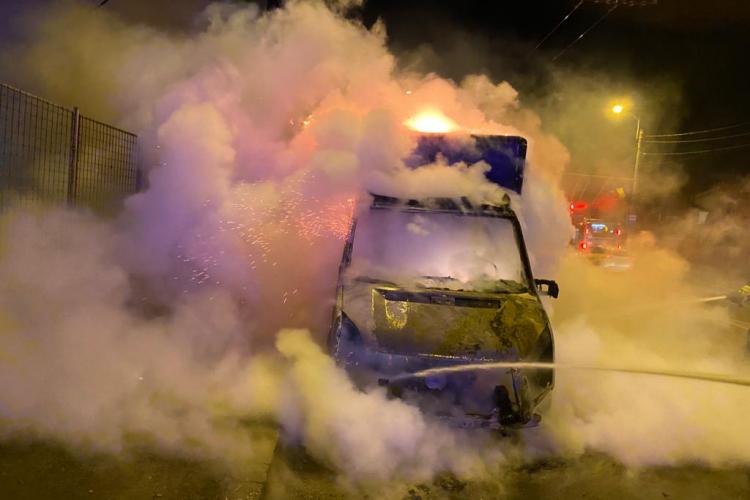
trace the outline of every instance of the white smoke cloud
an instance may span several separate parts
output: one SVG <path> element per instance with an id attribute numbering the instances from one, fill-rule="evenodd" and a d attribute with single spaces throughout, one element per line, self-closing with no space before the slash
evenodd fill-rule
<path id="1" fill-rule="evenodd" d="M 120 452 L 144 440 L 166 450 L 237 461 L 253 456 L 254 442 L 240 423 L 240 419 L 273 417 L 287 432 L 288 439 L 301 441 L 314 455 L 346 472 L 351 479 L 373 481 L 398 477 L 425 478 L 437 470 L 453 470 L 464 475 L 480 472 L 489 459 L 500 460 L 500 454 L 487 449 L 485 457 L 469 446 L 473 440 L 427 421 L 416 408 L 387 398 L 383 390 L 368 394 L 359 391 L 303 330 L 281 331 L 276 346 L 283 359 L 244 356 L 252 346 L 242 313 L 225 289 L 213 287 L 174 301 L 172 315 L 149 321 L 137 314 L 127 272 L 114 260 L 116 239 L 110 227 L 86 215 L 58 211 L 40 214 L 14 214 L 6 220 L 5 232 L 15 237 L 4 240 L 0 292 L 0 308 L 3 312 L 0 375 L 3 435 L 32 431 L 40 436 L 56 438 L 85 449 Z M 372 416 L 378 415 L 376 428 Z"/>
<path id="2" fill-rule="evenodd" d="M 104 117 L 138 132 L 151 162 L 147 190 L 128 199 L 124 212 L 114 221 L 100 221 L 89 215 L 62 210 L 6 214 L 3 230 L 0 349 L 10 362 L 3 364 L 0 388 L 5 433 L 29 431 L 76 445 L 112 451 L 127 450 L 136 436 L 167 450 L 233 458 L 252 456 L 253 444 L 234 420 L 269 417 L 281 423 L 289 439 L 300 439 L 315 455 L 360 480 L 401 476 L 423 478 L 444 468 L 468 475 L 502 456 L 427 420 L 416 409 L 379 393 L 360 393 L 306 335 L 283 327 L 308 327 L 320 340 L 330 318 L 338 261 L 356 197 L 361 189 L 394 187 L 421 195 L 500 196 L 500 191 L 484 179 L 482 165 L 455 169 L 439 164 L 420 171 L 407 171 L 402 162 L 413 144 L 402 122 L 425 105 L 444 105 L 448 113 L 494 128 L 456 85 L 433 76 L 398 76 L 382 35 L 345 20 L 318 2 L 290 2 L 285 8 L 261 15 L 256 9 L 212 5 L 206 12 L 207 28 L 187 38 L 129 25 L 105 12 L 69 5 L 53 9 L 32 24 L 24 71 L 48 95 L 66 101 L 82 98 Z M 48 56 L 62 44 L 68 48 L 62 61 Z M 77 25 L 79 45 L 62 26 Z M 90 43 L 108 55 L 100 61 Z M 261 354 L 275 343 L 277 355 Z M 373 414 L 381 425 L 373 430 Z"/>
<path id="3" fill-rule="evenodd" d="M 211 454 L 241 450 L 233 441 L 209 425 L 211 414 L 211 385 L 221 382 L 221 364 L 232 360 L 216 354 L 223 344 L 241 348 L 243 343 L 237 310 L 227 294 L 220 291 L 210 300 L 206 294 L 196 295 L 175 304 L 172 319 L 148 322 L 131 311 L 139 297 L 132 295 L 126 270 L 115 260 L 117 239 L 110 226 L 84 215 L 59 210 L 41 214 L 19 213 L 5 217 L 2 242 L 0 300 L 1 330 L 0 392 L 2 399 L 2 434 L 27 431 L 58 438 L 90 449 L 119 450 L 127 446 L 128 435 L 143 433 L 168 450 L 196 452 L 205 447 Z M 175 411 L 185 418 L 174 418 Z M 191 439 L 198 450 L 191 450 Z"/>
<path id="4" fill-rule="evenodd" d="M 292 438 L 296 437 L 312 452 L 329 460 L 340 469 L 347 470 L 353 477 L 374 482 L 400 477 L 423 479 L 430 478 L 435 471 L 450 470 L 462 475 L 470 475 L 482 472 L 488 464 L 503 459 L 500 453 L 484 447 L 477 437 L 457 432 L 450 432 L 426 420 L 417 408 L 405 404 L 399 400 L 388 399 L 383 389 L 368 393 L 359 392 L 348 378 L 318 346 L 308 341 L 304 331 L 284 331 L 279 337 L 277 345 L 281 353 L 294 363 L 288 374 L 289 380 L 297 389 L 291 392 L 296 400 L 290 406 L 291 412 L 281 412 L 281 424 L 294 431 Z"/>
<path id="5" fill-rule="evenodd" d="M 243 418 L 272 418 L 317 456 L 356 479 L 423 478 L 443 468 L 470 475 L 503 460 L 496 445 L 438 427 L 405 403 L 357 391 L 308 336 L 290 328 L 307 328 L 319 342 L 329 322 L 342 243 L 358 192 L 367 188 L 426 196 L 464 194 L 493 199 L 502 193 L 483 178 L 483 166 L 448 167 L 439 163 L 413 172 L 401 164 L 413 144 L 403 122 L 422 108 L 436 107 L 468 130 L 521 134 L 529 139 L 530 159 L 523 198 L 514 200 L 523 220 L 537 276 L 553 277 L 571 231 L 564 198 L 558 184 L 569 155 L 559 141 L 544 131 L 537 116 L 523 106 L 511 85 L 472 75 L 458 85 L 439 76 L 398 72 L 381 30 L 368 31 L 354 21 L 344 20 L 320 2 L 290 2 L 282 9 L 263 14 L 255 8 L 214 4 L 204 13 L 205 28 L 189 35 L 164 33 L 126 23 L 107 12 L 66 4 L 34 17 L 25 46 L 8 53 L 24 63 L 17 73 L 46 95 L 66 103 L 86 103 L 96 115 L 138 132 L 150 164 L 147 191 L 131 197 L 117 221 L 102 221 L 78 212 L 9 213 L 4 218 L 0 243 L 0 410 L 3 433 L 33 432 L 77 445 L 115 451 L 128 448 L 134 434 L 170 451 L 234 458 L 251 455 L 253 444 L 236 421 Z M 703 446 L 707 461 L 749 460 L 750 446 L 728 432 L 741 430 L 738 419 L 721 429 L 710 413 L 710 404 L 735 417 L 745 397 L 732 388 L 707 394 L 690 383 L 648 382 L 649 391 L 628 377 L 560 373 L 549 428 L 556 447 L 573 453 L 589 448 L 605 450 L 633 465 L 695 459 Z M 640 252 L 648 267 L 616 278 L 567 258 L 561 264 L 562 301 L 554 308 L 561 360 L 606 362 L 610 357 L 666 367 L 700 364 L 707 372 L 739 368 L 730 348 L 715 350 L 701 321 L 718 314 L 696 306 L 650 315 L 651 322 L 600 318 L 600 310 L 624 304 L 640 307 L 674 293 L 687 295 L 683 264 L 668 254 L 650 247 Z M 670 435 L 662 432 L 672 416 L 678 419 Z"/>
<path id="6" fill-rule="evenodd" d="M 576 256 L 564 259 L 560 274 L 561 298 L 555 309 L 557 361 L 573 364 L 636 367 L 691 373 L 726 373 L 747 378 L 750 374 L 745 351 L 746 332 L 733 327 L 725 307 L 708 305 L 699 300 L 705 291 L 688 280 L 690 267 L 687 262 L 672 252 L 657 247 L 652 236 L 644 234 L 630 242 L 634 263 L 630 272 L 618 273 L 594 266 Z M 560 449 L 572 454 L 594 449 L 605 452 L 632 466 L 684 463 L 698 463 L 715 466 L 746 462 L 750 457 L 750 442 L 743 431 L 745 416 L 750 409 L 750 391 L 745 387 L 644 375 L 606 374 L 572 370 L 559 372 L 548 421 L 549 428 Z"/>

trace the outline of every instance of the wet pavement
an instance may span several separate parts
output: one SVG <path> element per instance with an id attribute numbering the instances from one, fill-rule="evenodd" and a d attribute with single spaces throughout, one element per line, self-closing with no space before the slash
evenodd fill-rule
<path id="1" fill-rule="evenodd" d="M 573 459 L 548 459 L 525 465 L 505 465 L 489 476 L 478 480 L 464 480 L 449 474 L 441 474 L 429 482 L 413 484 L 393 483 L 358 488 L 348 484 L 341 476 L 300 449 L 279 445 L 274 449 L 261 447 L 258 456 L 249 462 L 228 467 L 220 462 L 138 452 L 124 456 L 90 453 L 74 453 L 60 445 L 38 441 L 13 441 L 0 444 L 0 498 L 6 499 L 252 499 L 319 498 L 323 499 L 378 498 L 414 500 L 423 499 L 619 499 L 733 499 L 750 498 L 750 468 L 714 469 L 697 465 L 674 467 L 653 467 L 636 470 L 628 469 L 603 455 L 589 454 Z M 263 432 L 268 446 L 277 442 L 275 430 L 267 429 Z"/>
<path id="2" fill-rule="evenodd" d="M 267 425 L 255 425 L 248 429 L 253 436 L 254 452 L 252 459 L 228 466 L 220 460 L 191 459 L 176 455 L 158 454 L 146 451 L 136 451 L 119 455 L 72 450 L 59 444 L 43 441 L 14 440 L 0 443 L 0 499 L 24 500 L 79 499 L 178 499 L 182 500 L 217 499 L 250 500 L 260 498 L 263 493 L 278 434 L 275 428 Z"/>
<path id="3" fill-rule="evenodd" d="M 501 467 L 492 477 L 468 481 L 459 479 L 449 474 L 442 474 L 428 483 L 391 485 L 368 491 L 361 491 L 348 486 L 330 469 L 320 464 L 298 449 L 285 449 L 280 447 L 272 464 L 265 493 L 267 499 L 302 498 L 345 499 L 352 498 L 389 498 L 411 500 L 426 499 L 506 499 L 510 500 L 531 499 L 675 499 L 686 500 L 750 498 L 750 468 L 711 469 L 699 466 L 655 467 L 634 470 L 628 469 L 603 455 L 588 454 L 575 459 L 552 459 L 524 465 Z"/>

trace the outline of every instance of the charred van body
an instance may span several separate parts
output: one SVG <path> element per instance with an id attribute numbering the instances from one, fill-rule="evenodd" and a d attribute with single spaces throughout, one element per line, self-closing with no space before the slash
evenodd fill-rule
<path id="1" fill-rule="evenodd" d="M 553 362 L 554 344 L 550 324 L 539 295 L 539 286 L 548 285 L 547 294 L 557 296 L 557 284 L 533 278 L 520 224 L 508 201 L 492 205 L 474 205 L 464 198 L 407 200 L 373 195 L 353 223 L 345 248 L 340 269 L 336 306 L 329 336 L 329 351 L 361 387 L 383 385 L 393 395 L 416 404 L 425 411 L 464 427 L 504 428 L 533 425 L 540 420 L 536 412 L 554 385 L 554 372 L 544 369 L 459 369 L 463 366 L 522 361 Z M 513 180 L 514 186 L 507 186 L 520 192 L 523 169 L 513 157 L 495 174 Z M 489 141 L 495 145 L 513 143 L 506 139 Z M 409 376 L 430 369 L 429 376 Z"/>

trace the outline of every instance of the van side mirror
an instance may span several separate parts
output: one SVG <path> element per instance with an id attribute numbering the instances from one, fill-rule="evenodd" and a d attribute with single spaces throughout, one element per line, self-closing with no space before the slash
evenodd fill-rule
<path id="1" fill-rule="evenodd" d="M 540 292 L 544 292 L 543 286 L 546 284 L 547 288 L 545 293 L 549 296 L 553 298 L 557 298 L 559 294 L 559 287 L 557 283 L 553 280 L 539 279 L 534 279 L 537 288 Z"/>

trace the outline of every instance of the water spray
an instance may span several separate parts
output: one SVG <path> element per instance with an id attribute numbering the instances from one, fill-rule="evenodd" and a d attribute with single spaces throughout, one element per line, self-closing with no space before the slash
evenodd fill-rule
<path id="1" fill-rule="evenodd" d="M 589 312 L 588 316 L 611 315 L 629 315 L 651 310 L 684 306 L 695 304 L 701 304 L 722 301 L 728 299 L 728 295 L 721 295 L 717 296 L 689 298 L 681 300 L 667 300 L 655 303 L 645 304 L 636 306 L 614 307 L 605 308 Z"/>
<path id="2" fill-rule="evenodd" d="M 694 302 L 701 303 L 705 303 L 724 300 L 727 299 L 728 295 L 720 295 L 718 296 L 708 297 L 695 299 Z"/>
<path id="3" fill-rule="evenodd" d="M 572 370 L 587 370 L 591 371 L 623 373 L 638 375 L 649 375 L 696 380 L 702 381 L 744 386 L 750 387 L 750 379 L 725 374 L 721 374 L 649 368 L 612 367 L 591 365 L 539 362 L 491 362 L 489 363 L 473 363 L 427 369 L 416 372 L 395 377 L 390 381 L 395 382 L 416 378 L 423 378 L 442 374 L 481 370 L 510 369 Z"/>

